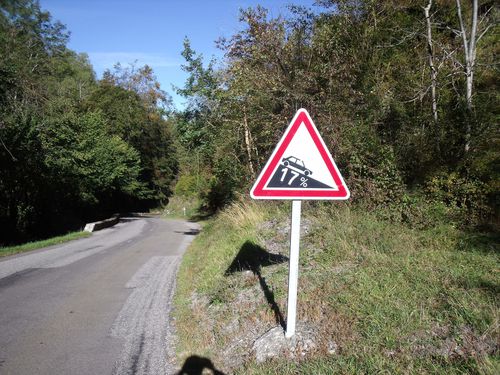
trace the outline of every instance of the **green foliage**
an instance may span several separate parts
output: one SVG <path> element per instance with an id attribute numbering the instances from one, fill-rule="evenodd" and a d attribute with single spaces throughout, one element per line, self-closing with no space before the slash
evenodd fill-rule
<path id="1" fill-rule="evenodd" d="M 474 101 L 472 110 L 465 99 L 464 51 L 461 40 L 454 31 L 459 28 L 456 3 L 442 1 L 432 2 L 431 19 L 433 50 L 429 50 L 423 5 L 413 1 L 321 1 L 322 9 L 314 13 L 293 5 L 289 16 L 272 18 L 261 6 L 240 11 L 241 28 L 230 37 L 220 39 L 217 44 L 226 54 L 218 71 L 212 62 L 206 67 L 186 39 L 184 45 L 185 71 L 189 74 L 185 87 L 178 91 L 189 99 L 190 107 L 175 120 L 181 147 L 201 154 L 202 168 L 213 176 L 214 196 L 212 201 L 223 206 L 239 189 L 246 192 L 296 110 L 304 106 L 311 114 L 347 181 L 354 201 L 371 210 L 383 210 L 389 205 L 397 209 L 397 217 L 408 217 L 405 199 L 410 191 L 429 195 L 418 199 L 425 205 L 429 201 L 451 207 L 445 196 L 450 187 L 436 182 L 430 191 L 427 187 L 429 182 L 442 173 L 449 174 L 458 185 L 453 188 L 458 198 L 460 188 L 465 188 L 469 197 L 457 213 L 462 218 L 457 220 L 472 225 L 497 222 L 498 212 L 498 163 L 500 156 L 498 145 L 498 95 L 495 82 L 495 54 L 498 35 L 493 32 L 499 12 L 492 2 L 484 2 L 479 8 L 480 32 L 485 32 L 477 46 L 477 63 L 474 68 Z M 432 111 L 431 82 L 429 60 L 431 51 L 436 70 L 436 112 Z M 465 18 L 472 17 L 470 4 L 461 2 Z M 242 183 L 232 183 L 233 174 L 242 176 Z M 468 127 L 470 126 L 470 151 L 466 149 Z M 228 165 L 225 174 L 220 171 L 221 165 Z M 226 185 L 217 175 L 228 178 Z M 190 167 L 181 163 L 181 170 Z"/>
<path id="2" fill-rule="evenodd" d="M 185 37 L 183 44 L 184 49 L 181 54 L 187 62 L 182 67 L 184 71 L 189 74 L 184 88 L 178 88 L 177 91 L 181 95 L 191 99 L 191 103 L 190 104 L 193 109 L 197 109 L 207 104 L 206 100 L 211 98 L 214 92 L 217 82 L 213 74 L 214 73 L 213 62 L 209 63 L 207 69 L 203 65 L 203 56 L 196 53 L 191 47 L 189 39 Z"/>
<path id="3" fill-rule="evenodd" d="M 203 207 L 208 213 L 215 213 L 218 209 L 222 208 L 232 202 L 235 197 L 235 193 L 241 185 L 242 176 L 241 173 L 241 168 L 236 164 L 232 158 L 228 157 L 222 157 L 224 158 L 217 159 L 214 168 L 212 177 L 209 184 L 209 189 L 203 196 L 202 194 Z"/>
<path id="4" fill-rule="evenodd" d="M 130 73 L 122 73 L 117 77 L 108 72 L 104 80 L 99 83 L 96 89 L 83 105 L 88 110 L 100 110 L 108 120 L 106 127 L 108 133 L 119 137 L 124 140 L 139 152 L 142 169 L 140 178 L 152 193 L 149 198 L 162 202 L 171 194 L 170 185 L 175 176 L 177 169 L 177 164 L 169 122 L 162 117 L 163 107 L 154 111 L 152 107 L 157 101 L 163 103 L 163 91 L 156 93 L 150 89 L 146 89 L 147 85 L 140 84 L 142 78 Z M 150 74 L 149 70 L 139 70 L 138 75 L 145 73 Z M 133 80 L 130 84 L 126 84 L 126 79 Z M 151 77 L 149 75 L 144 79 L 148 82 Z M 115 81 L 119 82 L 120 86 L 115 85 Z"/>
<path id="5" fill-rule="evenodd" d="M 492 187 L 477 179 L 464 177 L 454 171 L 450 173 L 443 173 L 436 175 L 429 179 L 426 185 L 426 190 L 431 199 L 443 203 L 452 209 L 456 220 L 465 224 L 477 225 L 483 223 L 492 216 L 491 208 L 488 204 L 488 196 L 496 191 L 488 190 Z"/>
<path id="6" fill-rule="evenodd" d="M 13 0 L 0 3 L 0 225 L 3 229 L 0 243 L 19 242 L 48 236 L 80 227 L 87 221 L 93 221 L 115 212 L 142 209 L 165 202 L 171 193 L 170 186 L 177 172 L 177 163 L 170 129 L 171 123 L 167 120 L 169 97 L 160 87 L 150 67 L 115 68 L 114 72 L 107 72 L 103 81 L 97 82 L 88 58 L 85 54 L 77 54 L 66 47 L 69 35 L 62 24 L 53 21 L 49 13 L 41 10 L 39 2 L 32 0 Z"/>
<path id="7" fill-rule="evenodd" d="M 102 192 L 121 191 L 131 195 L 144 193 L 144 189 L 137 180 L 140 173 L 140 160 L 138 152 L 117 136 L 109 136 L 106 130 L 105 121 L 101 113 L 89 113 L 79 116 L 68 114 L 52 123 L 44 124 L 41 138 L 45 156 L 46 167 L 56 172 L 59 178 L 69 186 L 76 185 L 73 191 L 77 191 L 82 201 L 92 203 L 97 203 L 97 194 Z"/>
<path id="8" fill-rule="evenodd" d="M 199 190 L 199 177 L 195 175 L 181 175 L 178 179 L 175 188 L 175 195 L 185 197 L 192 197 L 197 195 Z"/>
<path id="9" fill-rule="evenodd" d="M 348 128 L 344 135 L 343 147 L 339 151 L 339 160 L 348 160 L 348 164 L 345 165 L 347 183 L 351 190 L 353 195 L 353 199 L 357 199 L 362 200 L 365 204 L 374 208 L 379 208 L 388 204 L 400 204 L 404 190 L 404 186 L 402 176 L 397 163 L 392 145 L 382 143 L 380 139 L 372 128 L 363 123 L 359 123 L 356 127 Z"/>
<path id="10" fill-rule="evenodd" d="M 134 92 L 115 85 L 106 81 L 101 81 L 92 93 L 83 104 L 85 110 L 93 111 L 100 110 L 108 120 L 107 127 L 107 133 L 119 136 L 136 147 L 140 146 L 141 138 L 141 131 L 147 124 L 147 114 L 146 109 L 142 106 L 140 97 Z"/>
<path id="11" fill-rule="evenodd" d="M 167 113 L 171 104 L 171 98 L 168 93 L 161 89 L 153 70 L 150 66 L 146 65 L 138 68 L 135 64 L 131 64 L 127 67 L 123 67 L 119 62 L 114 66 L 113 73 L 109 70 L 105 71 L 103 81 L 107 82 L 135 93 L 139 96 L 146 110 L 151 113 Z"/>
<path id="12" fill-rule="evenodd" d="M 199 219 L 199 212 L 200 202 L 196 196 L 190 196 L 174 195 L 168 199 L 168 204 L 163 211 L 163 216 L 169 218 L 178 218 L 191 220 L 195 220 Z"/>

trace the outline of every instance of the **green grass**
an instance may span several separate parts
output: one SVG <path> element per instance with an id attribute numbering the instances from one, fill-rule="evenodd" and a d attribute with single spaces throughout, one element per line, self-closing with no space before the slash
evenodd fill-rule
<path id="1" fill-rule="evenodd" d="M 77 232 L 72 232 L 65 235 L 55 237 L 39 241 L 26 243 L 25 244 L 7 247 L 0 247 L 0 257 L 2 257 L 16 254 L 30 251 L 42 248 L 59 244 L 77 239 L 91 236 L 91 233 L 82 231 Z"/>
<path id="2" fill-rule="evenodd" d="M 171 218 L 192 219 L 198 214 L 198 210 L 200 203 L 198 199 L 191 197 L 174 196 L 169 198 L 169 202 L 163 211 L 163 216 L 167 218 Z"/>
<path id="3" fill-rule="evenodd" d="M 288 235 L 284 229 L 289 215 L 289 204 L 237 203 L 207 224 L 188 251 L 181 266 L 175 301 L 180 358 L 196 354 L 211 358 L 216 366 L 230 373 L 239 372 L 246 374 L 415 373 L 464 374 L 475 373 L 496 374 L 500 368 L 498 353 L 500 314 L 500 281 L 498 237 L 474 233 L 464 233 L 450 225 L 437 222 L 433 228 L 416 230 L 404 225 L 385 221 L 372 214 L 353 209 L 344 204 L 307 203 L 303 205 L 303 225 L 309 232 L 301 238 L 298 321 L 311 325 L 319 334 L 317 350 L 299 361 L 279 360 L 257 365 L 248 354 L 243 364 L 235 368 L 227 367 L 227 349 L 235 345 L 235 338 L 246 338 L 252 330 L 265 330 L 276 325 L 275 315 L 259 287 L 259 280 L 241 272 L 228 275 L 226 271 L 246 242 L 271 252 L 288 251 Z M 288 263 L 262 267 L 262 275 L 281 311 L 286 312 Z M 329 355 L 326 347 L 331 340 L 338 345 L 337 355 Z M 244 344 L 238 349 L 249 354 L 251 346 Z"/>

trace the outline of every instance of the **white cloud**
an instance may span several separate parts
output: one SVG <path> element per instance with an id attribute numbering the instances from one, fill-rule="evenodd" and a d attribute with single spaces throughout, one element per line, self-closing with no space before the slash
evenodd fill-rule
<path id="1" fill-rule="evenodd" d="M 180 66 L 180 62 L 163 54 L 135 52 L 90 52 L 88 54 L 95 69 L 99 71 L 112 68 L 118 62 L 125 66 L 136 61 L 139 66 L 146 65 L 146 64 L 153 68 L 161 68 L 178 67 Z"/>

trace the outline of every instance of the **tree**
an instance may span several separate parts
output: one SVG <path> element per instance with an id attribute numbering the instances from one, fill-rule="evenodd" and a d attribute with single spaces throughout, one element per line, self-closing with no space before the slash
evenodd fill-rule
<path id="1" fill-rule="evenodd" d="M 430 70 L 431 86 L 431 95 L 432 113 L 435 124 L 438 120 L 437 101 L 436 93 L 437 79 L 437 69 L 435 65 L 435 58 L 433 41 L 432 36 L 432 22 L 430 12 L 432 5 L 432 0 L 429 0 L 428 4 L 423 8 L 426 21 L 426 28 L 427 32 L 426 34 L 427 42 L 428 58 L 428 62 Z"/>
<path id="2" fill-rule="evenodd" d="M 462 39 L 463 46 L 464 60 L 463 68 L 465 73 L 466 81 L 465 97 L 469 117 L 466 122 L 465 144 L 464 148 L 467 153 L 470 149 L 470 145 L 472 129 L 471 120 L 473 113 L 473 94 L 474 76 L 476 67 L 477 49 L 477 45 L 480 40 L 492 26 L 492 24 L 486 25 L 482 31 L 478 30 L 479 25 L 483 22 L 493 8 L 493 5 L 486 10 L 483 15 L 482 20 L 478 20 L 479 8 L 478 0 L 472 0 L 469 26 L 464 21 L 461 0 L 456 0 L 457 14 L 460 28 L 458 32 Z"/>
<path id="3" fill-rule="evenodd" d="M 188 109 L 176 121 L 176 132 L 190 155 L 202 153 L 201 165 L 215 181 L 209 201 L 223 203 L 237 190 L 246 188 L 254 174 L 267 158 L 296 109 L 304 105 L 312 114 L 328 146 L 338 158 L 355 200 L 373 208 L 389 204 L 398 206 L 412 188 L 418 191 L 438 176 L 461 175 L 467 186 L 480 186 L 492 180 L 485 173 L 486 160 L 495 160 L 492 143 L 486 135 L 494 131 L 495 71 L 491 67 L 474 65 L 474 84 L 482 89 L 475 92 L 476 103 L 474 125 L 471 131 L 476 146 L 473 157 L 464 157 L 464 131 L 470 111 L 465 104 L 462 108 L 459 88 L 467 79 L 457 71 L 461 49 L 453 29 L 456 19 L 456 7 L 445 1 L 425 1 L 324 0 L 317 2 L 325 7 L 321 12 L 293 11 L 290 17 L 270 18 L 264 7 L 242 10 L 240 18 L 243 27 L 232 36 L 217 42 L 226 54 L 218 69 L 212 64 L 205 68 L 200 55 L 196 55 L 187 40 L 184 45 L 185 69 L 189 74 L 186 84 L 180 92 L 190 99 Z M 475 53 L 485 61 L 494 61 L 494 39 L 484 38 L 483 46 Z M 478 18 L 493 17 L 488 4 L 478 5 Z M 484 24 L 479 35 L 487 35 Z M 242 177 L 242 181 L 233 181 L 235 175 Z"/>
<path id="4" fill-rule="evenodd" d="M 120 192 L 134 196 L 139 196 L 144 193 L 145 188 L 139 180 L 141 169 L 139 153 L 118 136 L 109 136 L 106 130 L 105 119 L 102 112 L 89 112 L 82 114 L 68 113 L 58 119 L 50 120 L 44 124 L 41 134 L 42 151 L 45 156 L 44 164 L 53 175 L 52 179 L 62 186 L 61 196 L 67 196 L 68 194 L 82 203 L 97 204 L 101 196 L 116 192 Z"/>
<path id="5" fill-rule="evenodd" d="M 152 68 L 147 65 L 141 67 L 137 67 L 135 62 L 127 67 L 123 67 L 120 63 L 116 63 L 112 71 L 108 70 L 104 72 L 104 80 L 115 85 L 136 93 L 140 97 L 143 102 L 145 107 L 151 114 L 156 113 L 164 114 L 170 111 L 172 100 L 170 96 L 166 91 L 162 90 L 160 84 L 157 79 Z"/>
<path id="6" fill-rule="evenodd" d="M 0 3 L 0 225 L 5 229 L 0 240 L 1 244 L 28 240 L 79 228 L 86 221 L 94 221 L 117 211 L 139 209 L 165 202 L 170 194 L 170 184 L 176 173 L 175 153 L 168 120 L 168 95 L 161 89 L 151 68 L 147 67 L 115 70 L 115 75 L 108 73 L 109 81 L 96 82 L 94 73 L 87 56 L 70 50 L 66 46 L 69 34 L 61 23 L 53 21 L 49 13 L 42 10 L 37 0 L 8 0 Z"/>
<path id="7" fill-rule="evenodd" d="M 97 88 L 83 105 L 86 111 L 101 111 L 107 120 L 106 125 L 108 134 L 112 136 L 118 136 L 139 152 L 142 167 L 140 180 L 148 187 L 149 195 L 146 190 L 142 192 L 141 196 L 150 200 L 151 205 L 157 200 L 165 201 L 170 194 L 170 184 L 175 174 L 177 168 L 172 137 L 169 128 L 169 122 L 163 119 L 160 109 L 155 110 L 151 107 L 134 91 L 115 85 L 113 79 L 108 76 L 100 82 Z"/>

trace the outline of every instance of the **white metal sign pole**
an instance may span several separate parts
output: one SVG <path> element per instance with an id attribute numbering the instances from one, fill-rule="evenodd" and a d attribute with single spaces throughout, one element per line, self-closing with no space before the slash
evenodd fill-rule
<path id="1" fill-rule="evenodd" d="M 300 229 L 301 213 L 301 200 L 294 200 L 292 203 L 292 213 L 290 241 L 289 275 L 288 290 L 287 320 L 285 337 L 290 338 L 295 334 L 296 318 L 297 295 L 299 260 Z"/>

